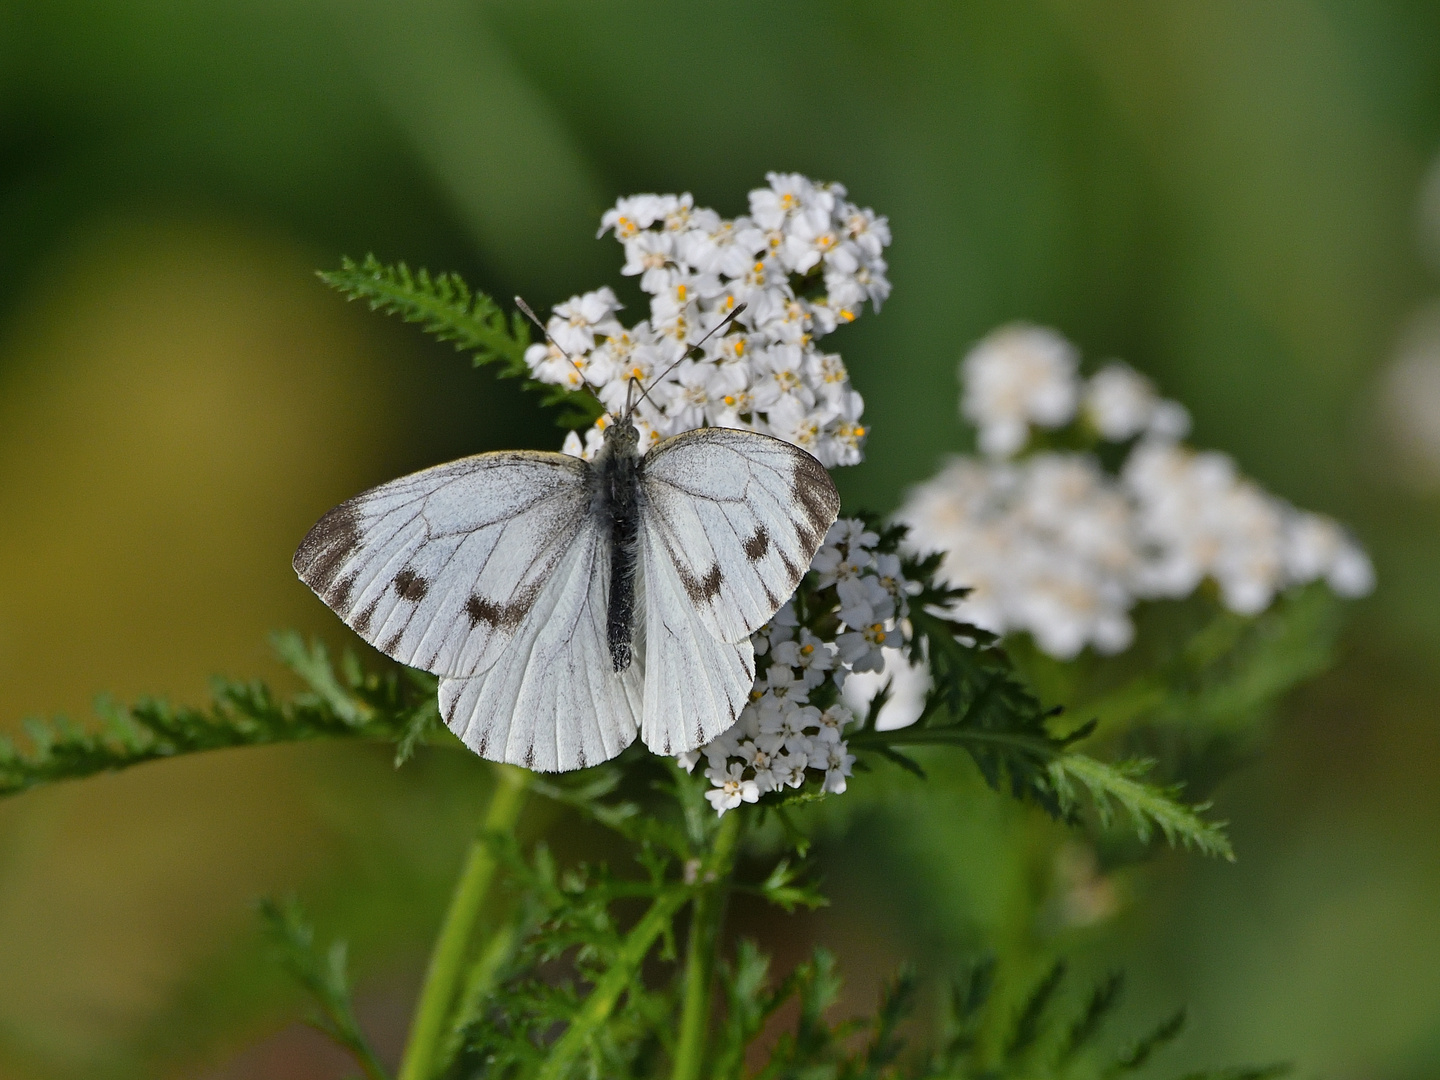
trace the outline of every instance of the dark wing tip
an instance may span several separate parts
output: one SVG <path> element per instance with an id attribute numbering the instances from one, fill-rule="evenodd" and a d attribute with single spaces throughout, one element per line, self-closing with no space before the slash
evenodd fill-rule
<path id="1" fill-rule="evenodd" d="M 791 483 L 792 498 L 802 512 L 804 520 L 795 522 L 797 538 L 803 547 L 806 564 L 819 548 L 827 532 L 836 519 L 840 506 L 839 494 L 829 473 L 819 461 L 807 452 L 796 448 L 795 465 Z"/>
<path id="2" fill-rule="evenodd" d="M 341 504 L 326 513 L 308 532 L 297 549 L 292 562 L 293 568 L 302 581 L 323 597 L 331 588 L 350 554 L 359 546 L 360 538 L 358 509 L 353 500 Z"/>

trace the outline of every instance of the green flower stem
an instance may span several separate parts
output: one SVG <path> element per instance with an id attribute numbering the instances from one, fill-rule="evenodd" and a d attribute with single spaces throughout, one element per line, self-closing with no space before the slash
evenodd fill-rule
<path id="1" fill-rule="evenodd" d="M 671 1080 L 701 1080 L 711 1012 L 712 983 L 720 929 L 724 916 L 735 852 L 741 831 L 741 813 L 732 811 L 721 818 L 705 877 L 703 890 L 694 902 L 687 952 L 683 1009 Z"/>
<path id="2" fill-rule="evenodd" d="M 474 926 L 496 870 L 496 860 L 485 838 L 488 834 L 510 832 L 518 819 L 529 782 L 529 773 L 514 766 L 495 765 L 496 786 L 479 834 L 472 842 L 433 950 L 398 1076 L 400 1080 L 432 1080 L 436 1073 L 439 1054 Z"/>
<path id="3" fill-rule="evenodd" d="M 600 978 L 566 1031 L 553 1045 L 548 1056 L 535 1075 L 535 1080 L 560 1080 L 568 1074 L 571 1066 L 583 1051 L 588 1040 L 605 1023 L 624 992 L 631 983 L 654 942 L 669 926 L 680 909 L 694 895 L 688 890 L 675 889 L 662 894 L 627 935 L 616 961 Z"/>
<path id="4" fill-rule="evenodd" d="M 518 935 L 516 926 L 512 923 L 503 926 L 493 934 L 471 966 L 449 1025 L 440 1060 L 442 1070 L 452 1061 L 461 1048 L 466 1028 L 481 1015 L 488 997 L 495 987 L 502 968 L 514 951 Z"/>

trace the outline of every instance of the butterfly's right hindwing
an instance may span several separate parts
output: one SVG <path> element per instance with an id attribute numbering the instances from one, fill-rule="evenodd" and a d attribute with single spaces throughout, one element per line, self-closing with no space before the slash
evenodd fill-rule
<path id="1" fill-rule="evenodd" d="M 526 624 L 588 517 L 590 495 L 585 462 L 556 453 L 502 452 L 469 457 L 392 481 L 346 502 L 327 513 L 306 536 L 294 558 L 295 572 L 357 633 L 395 660 L 443 675 L 469 678 L 489 669 Z"/>
<path id="2" fill-rule="evenodd" d="M 712 632 L 687 594 L 670 557 L 654 530 L 642 530 L 640 554 L 643 638 L 637 641 L 637 655 L 642 657 L 646 675 L 640 735 L 651 752 L 668 756 L 698 749 L 732 726 L 746 702 L 755 677 L 754 649 L 748 638 L 726 643 Z"/>
<path id="3" fill-rule="evenodd" d="M 772 617 L 793 592 L 838 512 L 839 499 L 826 471 L 813 457 L 789 443 L 747 431 L 710 428 L 684 433 L 661 442 L 645 456 L 640 536 L 640 551 L 645 614 L 643 651 L 647 675 L 641 730 L 646 745 L 657 754 L 676 754 L 700 747 L 731 726 L 748 699 L 756 669 L 749 635 Z"/>

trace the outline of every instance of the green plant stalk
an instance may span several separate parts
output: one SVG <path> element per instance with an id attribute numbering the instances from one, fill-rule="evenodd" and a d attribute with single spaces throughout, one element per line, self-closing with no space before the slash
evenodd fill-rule
<path id="1" fill-rule="evenodd" d="M 694 902 L 687 951 L 683 1008 L 671 1080 L 701 1080 L 711 1011 L 712 984 L 720 929 L 724 917 L 735 853 L 741 831 L 741 814 L 733 811 L 721 819 L 705 876 L 704 887 Z"/>
<path id="2" fill-rule="evenodd" d="M 471 844 L 432 953 L 399 1072 L 399 1080 L 432 1080 L 472 933 L 496 869 L 496 859 L 486 840 L 487 834 L 509 832 L 518 820 L 529 781 L 529 773 L 511 765 L 495 765 L 496 786 L 479 833 Z"/>
<path id="3" fill-rule="evenodd" d="M 442 1073 L 459 1051 L 467 1028 L 482 1012 L 487 997 L 496 986 L 498 975 L 514 949 L 518 936 L 515 924 L 506 924 L 493 934 L 471 966 L 456 1007 L 453 1011 L 448 1032 L 443 1044 L 439 1065 Z"/>
<path id="4" fill-rule="evenodd" d="M 694 894 L 689 890 L 676 889 L 659 896 L 628 934 L 613 965 L 601 977 L 568 1028 L 551 1048 L 549 1054 L 535 1075 L 535 1080 L 560 1080 L 568 1074 L 571 1066 L 583 1051 L 588 1040 L 606 1021 L 626 989 L 631 983 L 654 942 L 669 926 L 680 909 Z"/>

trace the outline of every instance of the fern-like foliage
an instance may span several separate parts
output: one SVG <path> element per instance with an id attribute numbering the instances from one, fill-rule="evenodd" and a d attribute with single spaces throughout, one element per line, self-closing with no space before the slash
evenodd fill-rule
<path id="1" fill-rule="evenodd" d="M 348 974 L 346 942 L 338 940 L 323 950 L 316 944 L 314 929 L 305 919 L 296 901 L 291 899 L 281 903 L 266 899 L 260 903 L 260 914 L 272 946 L 282 967 L 309 993 L 319 1010 L 308 1021 L 352 1054 L 368 1080 L 389 1080 L 387 1072 L 360 1029 L 353 1012 Z"/>
<path id="2" fill-rule="evenodd" d="M 633 872 L 621 874 L 602 864 L 561 867 L 543 842 L 525 853 L 513 836 L 490 836 L 510 901 L 507 920 L 477 952 L 475 973 L 484 973 L 486 992 L 467 994 L 455 1022 L 459 1031 L 445 1074 L 451 1077 L 646 1076 L 673 1051 L 673 1023 L 679 999 L 674 928 L 680 911 L 703 888 L 729 888 L 727 868 L 711 865 L 713 841 L 720 824 L 703 800 L 703 787 L 673 764 L 638 752 L 586 773 L 532 784 L 530 790 L 567 808 L 593 825 L 618 835 L 634 853 Z"/>
<path id="3" fill-rule="evenodd" d="M 604 411 L 595 396 L 531 380 L 523 355 L 531 341 L 529 321 L 517 310 L 507 316 L 489 295 L 471 290 L 458 273 L 431 273 L 423 268 L 413 271 L 403 262 L 392 265 L 382 264 L 372 253 L 359 263 L 346 257 L 338 270 L 318 273 L 323 281 L 352 300 L 364 300 L 372 310 L 396 315 L 471 356 L 475 365 L 495 365 L 501 378 L 525 378 L 525 387 L 542 393 L 542 405 L 562 407 L 558 420 L 562 427 L 588 428 Z"/>
<path id="4" fill-rule="evenodd" d="M 830 1023 L 826 1014 L 841 990 L 833 956 L 822 948 L 773 987 L 768 980 L 769 960 L 751 942 L 741 941 L 731 964 L 721 968 L 727 1018 L 719 1034 L 714 1070 L 706 1074 L 719 1080 L 739 1080 L 744 1055 L 769 1019 L 787 1003 L 798 1013 L 793 1028 L 776 1038 L 763 1067 L 753 1074 L 758 1080 L 996 1080 L 1110 1080 L 1139 1072 L 1182 1032 L 1184 1011 L 1171 1014 L 1134 1040 L 1105 1043 L 1105 1029 L 1121 1002 L 1124 979 L 1114 974 L 1092 988 L 1078 1009 L 1063 995 L 1066 967 L 1058 962 L 1031 989 L 1013 1015 L 995 1007 L 995 991 L 999 983 L 993 958 L 971 964 L 953 984 L 945 1030 L 934 1049 L 907 1048 L 898 1031 L 914 1011 L 921 987 L 908 968 L 886 985 L 872 1016 Z M 1287 1065 L 1270 1065 L 1192 1074 L 1184 1080 L 1267 1080 L 1287 1072 Z"/>
<path id="5" fill-rule="evenodd" d="M 433 274 L 423 268 L 413 271 L 403 262 L 387 266 L 370 253 L 359 263 L 344 257 L 339 270 L 319 272 L 318 277 L 351 300 L 365 300 L 371 310 L 397 315 L 443 341 L 453 342 L 458 350 L 470 353 L 476 365 L 496 363 L 502 377 L 525 376 L 528 372 L 523 353 L 530 342 L 529 324 L 518 311 L 507 318 L 496 302 L 486 294 L 473 292 L 458 274 L 444 272 Z"/>
<path id="6" fill-rule="evenodd" d="M 1055 817 L 1075 821 L 1088 807 L 1104 826 L 1113 823 L 1116 809 L 1122 809 L 1142 842 L 1157 831 L 1171 843 L 1233 860 L 1233 853 L 1222 824 L 1204 819 L 1205 805 L 1186 806 L 1175 787 L 1147 783 L 1143 778 L 1151 764 L 1142 758 L 1111 765 L 1076 751 L 1075 744 L 1095 732 L 1094 721 L 1062 735 L 1051 729 L 1061 710 L 1045 707 L 1023 681 L 993 634 L 946 615 L 965 592 L 937 581 L 940 554 L 902 560 L 906 578 L 922 583 L 922 592 L 911 600 L 910 620 L 915 632 L 909 645 L 911 659 L 928 661 L 933 683 L 920 718 L 910 727 L 882 731 L 875 727 L 885 696 L 877 696 L 861 729 L 848 737 L 852 749 L 870 751 L 922 777 L 925 770 L 905 749 L 923 746 L 951 746 L 966 750 L 989 785 L 1036 804 Z M 879 528 L 881 551 L 898 551 L 905 532 L 902 527 Z"/>
<path id="7" fill-rule="evenodd" d="M 264 683 L 216 680 L 209 708 L 177 707 L 157 699 L 145 699 L 127 707 L 104 699 L 96 705 L 98 724 L 86 728 L 63 719 L 27 723 L 31 746 L 23 750 L 9 740 L 0 740 L 0 795 L 12 795 L 44 783 L 81 778 L 179 755 L 219 749 L 318 739 L 365 739 L 395 743 L 399 762 L 440 728 L 433 677 L 414 671 L 393 669 L 383 673 L 365 672 L 352 654 L 343 657 L 338 671 L 320 642 L 306 643 L 297 633 L 275 635 L 273 644 L 280 657 L 305 683 L 308 689 L 288 700 L 278 699 Z"/>

